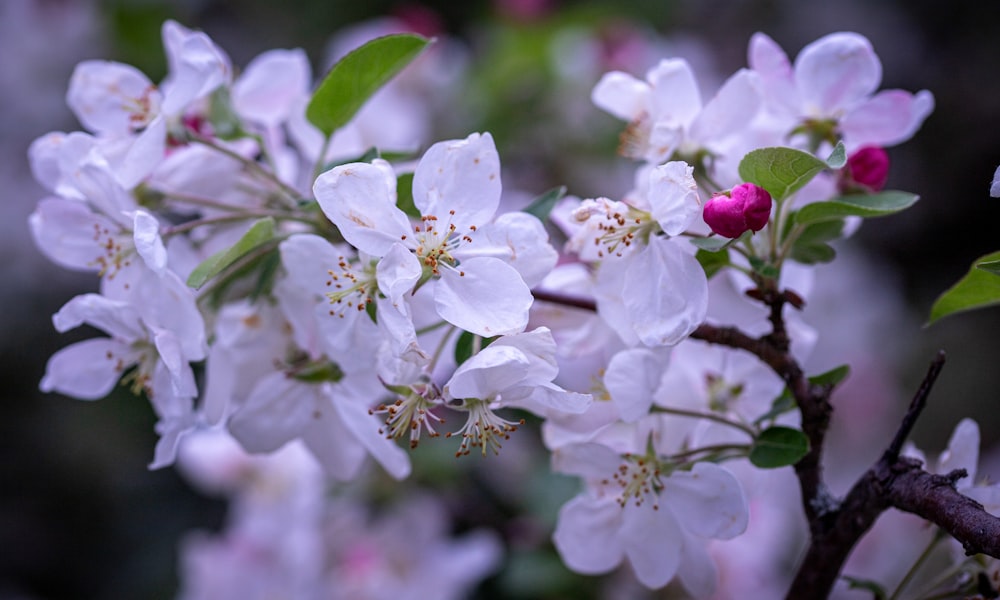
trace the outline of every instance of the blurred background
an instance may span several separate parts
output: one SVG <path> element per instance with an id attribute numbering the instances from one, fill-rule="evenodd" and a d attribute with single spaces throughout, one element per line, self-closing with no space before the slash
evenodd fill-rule
<path id="1" fill-rule="evenodd" d="M 614 156 L 621 124 L 589 104 L 589 91 L 603 71 L 618 68 L 640 76 L 662 56 L 683 56 L 693 64 L 707 99 L 727 76 L 746 64 L 746 46 L 753 32 L 765 31 L 793 57 L 804 45 L 827 33 L 848 29 L 868 36 L 884 64 L 883 88 L 933 91 L 937 107 L 913 140 L 889 151 L 893 164 L 888 187 L 919 193 L 922 201 L 904 214 L 867 223 L 842 251 L 859 275 L 823 277 L 832 323 L 847 324 L 830 342 L 848 360 L 871 366 L 878 376 L 858 378 L 842 400 L 845 414 L 868 415 L 869 423 L 837 421 L 843 451 L 856 445 L 856 428 L 869 437 L 862 446 L 877 450 L 886 440 L 937 349 L 946 349 L 949 361 L 914 436 L 918 446 L 936 454 L 961 416 L 977 418 L 984 432 L 984 450 L 999 440 L 1000 415 L 1000 308 L 953 316 L 931 327 L 922 326 L 935 298 L 964 274 L 976 257 L 1000 248 L 1000 201 L 987 195 L 1000 155 L 1000 3 L 892 0 L 627 0 L 583 2 L 544 0 L 395 1 L 265 0 L 7 0 L 0 4 L 0 369 L 0 598 L 171 598 L 177 592 L 177 545 L 186 530 L 220 528 L 227 506 L 197 493 L 172 469 L 147 471 L 155 439 L 150 406 L 121 394 L 93 403 L 38 393 L 37 385 L 52 352 L 92 332 L 55 333 L 49 318 L 70 296 L 97 288 L 93 276 L 69 273 L 47 262 L 34 247 L 25 221 L 44 191 L 32 179 L 25 155 L 30 141 L 50 131 L 80 129 L 63 101 L 70 72 L 80 59 L 105 58 L 134 64 L 156 81 L 166 72 L 159 30 L 167 17 L 206 32 L 241 66 L 266 49 L 301 47 L 309 53 L 317 77 L 328 60 L 334 34 L 376 18 L 393 17 L 419 32 L 450 40 L 460 84 L 443 90 L 431 112 L 429 142 L 486 130 L 495 134 L 507 185 L 535 194 L 562 183 L 578 196 L 618 195 L 629 188 L 631 164 Z M 472 496 L 456 502 L 459 524 L 499 526 L 511 552 L 502 571 L 479 586 L 477 598 L 581 597 L 594 594 L 584 579 L 570 575 L 546 549 L 545 521 L 574 490 L 565 480 L 548 478 L 544 462 L 512 488 L 471 479 Z M 549 516 L 529 528 L 518 515 L 530 510 Z M 984 473 L 1000 473 L 986 454 Z"/>

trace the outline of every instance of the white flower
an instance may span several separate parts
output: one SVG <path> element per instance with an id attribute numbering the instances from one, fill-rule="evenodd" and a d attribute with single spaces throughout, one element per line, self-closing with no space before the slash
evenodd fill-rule
<path id="1" fill-rule="evenodd" d="M 552 383 L 558 371 L 555 359 L 555 343 L 549 330 L 543 327 L 530 332 L 501 337 L 460 365 L 442 390 L 447 405 L 451 408 L 468 412 L 467 424 L 457 433 L 463 437 L 459 453 L 468 454 L 471 448 L 479 447 L 485 456 L 487 448 L 496 452 L 509 433 L 517 429 L 517 423 L 507 421 L 494 414 L 493 410 L 505 407 L 521 407 L 545 416 L 552 413 L 583 413 L 591 402 L 591 396 L 568 391 Z"/>
<path id="2" fill-rule="evenodd" d="M 857 33 L 838 32 L 822 37 L 803 48 L 792 65 L 783 50 L 770 38 L 761 32 L 751 38 L 748 54 L 750 67 L 762 78 L 765 92 L 766 106 L 772 114 L 789 125 L 784 133 L 800 125 L 828 121 L 839 130 L 849 151 L 866 145 L 891 146 L 909 139 L 933 109 L 934 99 L 930 92 L 924 90 L 914 94 L 901 90 L 885 90 L 875 93 L 882 79 L 882 66 L 869 41 Z"/>
<path id="3" fill-rule="evenodd" d="M 397 306 L 419 284 L 432 285 L 437 313 L 445 320 L 465 330 L 486 337 L 516 333 L 525 328 L 532 297 L 521 271 L 535 281 L 555 263 L 555 256 L 538 227 L 525 229 L 522 218 L 492 221 L 499 202 L 501 190 L 499 160 L 489 133 L 435 144 L 426 153 L 416 168 L 413 183 L 413 199 L 422 216 L 420 225 L 412 226 L 404 213 L 396 206 L 395 176 L 386 162 L 346 164 L 320 175 L 313 190 L 325 214 L 335 223 L 346 240 L 362 252 L 378 258 L 379 289 Z"/>
<path id="4" fill-rule="evenodd" d="M 748 523 L 748 507 L 741 488 L 735 477 L 722 467 L 711 463 L 696 463 L 690 471 L 661 472 L 656 460 L 647 456 L 621 455 L 602 444 L 588 443 L 559 448 L 553 455 L 553 468 L 560 472 L 585 477 L 589 489 L 562 506 L 553 539 L 560 555 L 570 569 L 585 574 L 608 573 L 627 558 L 640 582 L 651 589 L 663 587 L 676 576 L 692 595 L 705 598 L 713 592 L 716 578 L 714 565 L 705 548 L 707 538 L 728 539 L 741 533 Z"/>
<path id="5" fill-rule="evenodd" d="M 592 91 L 592 100 L 597 106 L 617 117 L 631 123 L 623 139 L 623 153 L 627 156 L 643 159 L 652 163 L 662 163 L 677 152 L 689 157 L 703 149 L 719 154 L 724 140 L 747 128 L 760 107 L 760 93 L 757 75 L 744 69 L 734 74 L 708 103 L 703 106 L 700 93 L 691 68 L 684 59 L 664 59 L 648 72 L 645 82 L 623 72 L 616 71 L 605 74 Z"/>

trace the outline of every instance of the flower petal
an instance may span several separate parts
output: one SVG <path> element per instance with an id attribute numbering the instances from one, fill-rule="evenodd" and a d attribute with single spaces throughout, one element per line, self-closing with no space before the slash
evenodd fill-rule
<path id="1" fill-rule="evenodd" d="M 443 221 L 448 219 L 462 233 L 471 225 L 480 226 L 492 220 L 500 201 L 501 191 L 500 162 L 492 136 L 488 133 L 474 133 L 465 139 L 439 142 L 431 146 L 421 159 L 415 171 L 412 188 L 414 203 L 423 216 L 433 215 Z"/>
<path id="2" fill-rule="evenodd" d="M 515 269 L 498 259 L 485 257 L 477 257 L 462 262 L 459 268 L 464 275 L 453 269 L 441 269 L 441 277 L 434 288 L 434 300 L 438 314 L 447 321 L 465 330 L 484 337 L 513 334 L 523 331 L 528 322 L 529 310 L 533 300 L 531 292 Z"/>
<path id="3" fill-rule="evenodd" d="M 570 500 L 560 509 L 553 539 L 556 548 L 565 564 L 573 571 L 584 574 L 599 574 L 608 572 L 619 565 L 624 555 L 624 549 L 619 539 L 618 532 L 621 525 L 622 508 L 613 500 L 598 500 L 581 495 Z"/>
<path id="4" fill-rule="evenodd" d="M 810 116 L 839 117 L 839 112 L 852 108 L 855 104 L 871 95 L 877 89 L 882 77 L 882 66 L 868 39 L 856 33 L 842 32 L 828 35 L 807 45 L 795 59 L 794 70 L 798 90 Z"/>
<path id="5" fill-rule="evenodd" d="M 677 246 L 677 241 L 657 237 L 652 239 L 648 248 L 636 254 L 627 268 L 623 288 L 624 303 L 632 328 L 642 342 L 648 346 L 675 345 L 688 336 L 704 319 L 707 311 L 708 287 L 704 271 L 696 259 Z"/>
<path id="6" fill-rule="evenodd" d="M 666 585 L 675 575 L 680 564 L 682 544 L 682 533 L 678 520 L 672 511 L 663 507 L 656 511 L 647 501 L 640 506 L 629 503 L 623 508 L 621 535 L 626 554 L 639 581 L 648 588 L 657 589 Z"/>
<path id="7" fill-rule="evenodd" d="M 117 340 L 106 338 L 97 338 L 76 343 L 57 351 L 48 361 L 45 374 L 40 384 L 40 389 L 45 392 L 55 392 L 85 400 L 95 400 L 107 396 L 121 377 L 123 370 L 136 362 L 138 358 L 128 345 Z"/>
<path id="8" fill-rule="evenodd" d="M 661 497 L 678 516 L 686 530 L 699 536 L 720 539 L 729 539 L 743 532 L 748 525 L 749 513 L 747 501 L 738 480 L 725 468 L 711 463 L 699 462 L 688 472 L 674 472 L 666 481 Z"/>
<path id="9" fill-rule="evenodd" d="M 366 253 L 379 257 L 383 256 L 393 244 L 399 243 L 403 236 L 412 235 L 412 229 L 406 216 L 396 205 L 395 177 L 391 174 L 391 167 L 362 163 L 353 163 L 339 166 L 320 175 L 314 184 L 313 191 L 324 213 L 336 225 L 347 242 Z"/>

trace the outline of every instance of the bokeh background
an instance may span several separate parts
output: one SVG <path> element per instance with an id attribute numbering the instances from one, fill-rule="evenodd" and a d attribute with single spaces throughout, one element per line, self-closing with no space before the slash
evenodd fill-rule
<path id="1" fill-rule="evenodd" d="M 29 142 L 48 131 L 79 129 L 63 100 L 75 62 L 94 57 L 134 63 L 156 81 L 166 72 L 158 29 L 166 17 L 205 31 L 240 65 L 267 48 L 303 47 L 315 65 L 323 65 L 333 33 L 386 14 L 456 42 L 463 50 L 463 89 L 441 91 L 450 108 L 434 112 L 430 141 L 489 129 L 496 137 L 507 184 L 536 193 L 564 183 L 578 196 L 613 195 L 627 189 L 629 164 L 613 155 L 620 124 L 591 106 L 587 94 L 600 73 L 575 63 L 571 47 L 582 38 L 596 41 L 610 64 L 641 74 L 654 60 L 672 53 L 692 61 L 707 93 L 746 62 L 746 45 L 754 31 L 765 31 L 793 57 L 802 46 L 824 34 L 841 30 L 859 31 L 871 40 L 884 65 L 883 88 L 928 89 L 936 96 L 936 109 L 913 141 L 889 150 L 893 165 L 888 187 L 917 192 L 923 199 L 905 214 L 867 223 L 843 250 L 867 276 L 835 279 L 837 321 L 865 323 L 870 335 L 855 358 L 877 364 L 879 382 L 856 381 L 853 387 L 861 401 L 878 386 L 893 388 L 888 405 L 868 412 L 849 397 L 842 399 L 848 413 L 878 422 L 838 421 L 846 440 L 855 427 L 872 436 L 866 448 L 883 444 L 937 348 L 945 348 L 950 359 L 914 436 L 920 447 L 939 452 L 960 416 L 976 417 L 984 431 L 984 446 L 994 446 L 1000 433 L 1000 308 L 957 315 L 931 327 L 922 327 L 934 298 L 966 272 L 974 258 L 1000 248 L 1000 201 L 987 196 L 993 171 L 1000 162 L 1000 2 L 905 0 L 617 0 L 609 3 L 542 0 L 396 1 L 266 0 L 4 0 L 0 10 L 0 382 L 0 598 L 171 598 L 177 590 L 177 543 L 186 530 L 219 528 L 226 504 L 194 492 L 173 469 L 151 472 L 145 468 L 154 446 L 153 415 L 146 403 L 121 395 L 90 403 L 37 392 L 47 358 L 58 348 L 92 333 L 55 334 L 49 318 L 71 296 L 97 287 L 92 276 L 69 273 L 48 263 L 33 246 L 25 221 L 44 191 L 32 180 L 25 153 Z M 512 498 L 472 476 L 463 501 L 479 508 L 459 512 L 468 525 L 494 525 L 513 549 L 503 571 L 482 584 L 476 594 L 484 598 L 584 597 L 587 579 L 571 576 L 546 554 L 517 553 L 518 535 L 544 546 L 546 533 L 526 525 L 520 513 L 529 509 L 551 514 L 573 488 L 546 476 L 546 464 L 516 481 Z M 850 355 L 851 337 L 833 341 Z M 1000 473 L 986 453 L 984 473 Z"/>

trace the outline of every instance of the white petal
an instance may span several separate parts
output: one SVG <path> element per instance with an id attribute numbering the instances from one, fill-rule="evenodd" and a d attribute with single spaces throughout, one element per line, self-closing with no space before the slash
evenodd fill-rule
<path id="1" fill-rule="evenodd" d="M 137 253 L 143 258 L 148 267 L 158 274 L 163 274 L 167 266 L 167 252 L 159 233 L 159 224 L 156 218 L 145 210 L 136 210 L 134 216 L 133 237 Z"/>
<path id="2" fill-rule="evenodd" d="M 994 174 L 993 180 L 991 184 L 990 191 L 990 196 L 995 198 L 1000 197 L 1000 166 L 998 166 Z"/>
<path id="3" fill-rule="evenodd" d="M 403 236 L 411 236 L 413 232 L 406 216 L 396 205 L 395 177 L 379 166 L 365 163 L 355 163 L 336 167 L 320 175 L 313 186 L 313 192 L 323 211 L 338 228 L 346 241 L 362 251 L 380 258 L 395 244 L 400 242 Z"/>
<path id="4" fill-rule="evenodd" d="M 707 551 L 705 541 L 697 538 L 684 531 L 684 543 L 677 575 L 684 587 L 693 598 L 709 598 L 714 594 L 718 581 L 718 573 L 711 555 Z"/>
<path id="5" fill-rule="evenodd" d="M 451 269 L 442 269 L 440 279 L 434 289 L 435 306 L 439 315 L 447 321 L 463 329 L 484 337 L 517 333 L 524 329 L 528 322 L 529 310 L 533 300 L 532 294 L 514 268 L 497 259 L 482 257 L 466 260 L 458 267 L 459 271 Z"/>
<path id="6" fill-rule="evenodd" d="M 40 389 L 45 392 L 55 392 L 86 400 L 95 400 L 107 396 L 121 377 L 123 370 L 133 364 L 137 358 L 126 343 L 106 338 L 97 338 L 76 343 L 57 351 L 48 361 L 45 374 L 40 384 Z"/>
<path id="7" fill-rule="evenodd" d="M 634 121 L 649 111 L 650 87 L 648 83 L 623 72 L 615 71 L 604 74 L 591 93 L 591 100 L 596 106 L 622 120 L 627 121 Z"/>
<path id="8" fill-rule="evenodd" d="M 320 412 L 317 408 L 319 404 L 316 386 L 302 383 L 288 377 L 282 372 L 275 372 L 263 377 L 254 388 L 243 407 L 236 411 L 229 422 L 228 429 L 247 451 L 253 453 L 272 452 L 291 440 L 301 436 L 311 420 L 317 419 Z"/>
<path id="9" fill-rule="evenodd" d="M 134 308 L 127 303 L 109 299 L 98 294 L 91 293 L 76 296 L 66 303 L 53 317 L 53 323 L 57 331 L 64 332 L 86 323 L 104 331 L 113 337 L 129 343 L 146 338 L 147 332 Z"/>
<path id="10" fill-rule="evenodd" d="M 508 346 L 496 346 L 491 345 L 477 353 L 460 365 L 443 389 L 446 396 L 450 398 L 475 398 L 491 400 L 505 390 L 518 384 L 524 380 L 529 368 L 529 359 L 522 351 Z"/>
<path id="11" fill-rule="evenodd" d="M 729 539 L 745 531 L 749 517 L 749 510 L 743 490 L 736 478 L 725 468 L 711 463 L 699 462 L 688 472 L 674 472 L 665 482 L 665 488 L 661 495 L 661 502 L 669 505 L 683 523 L 686 530 L 700 536 L 721 539 Z"/>
<path id="12" fill-rule="evenodd" d="M 664 59 L 650 71 L 647 77 L 652 86 L 652 117 L 657 120 L 664 120 L 677 125 L 688 126 L 702 109 L 702 102 L 696 79 L 687 61 L 683 59 Z"/>
<path id="13" fill-rule="evenodd" d="M 969 418 L 964 418 L 957 425 L 950 438 L 946 451 L 941 454 L 936 469 L 936 473 L 945 474 L 957 469 L 965 469 L 969 476 L 959 483 L 960 487 L 970 486 L 975 480 L 977 471 L 980 443 L 980 433 L 978 425 L 975 421 Z"/>
<path id="14" fill-rule="evenodd" d="M 553 539 L 556 548 L 567 567 L 576 572 L 584 574 L 599 574 L 609 572 L 620 564 L 624 554 L 624 550 L 618 536 L 618 531 L 621 526 L 621 507 L 613 500 L 600 501 L 584 496 L 577 496 L 568 502 L 560 509 Z"/>
<path id="15" fill-rule="evenodd" d="M 639 506 L 629 503 L 623 508 L 621 535 L 626 554 L 639 581 L 645 586 L 651 589 L 657 589 L 666 585 L 675 575 L 679 566 L 682 546 L 682 532 L 673 512 L 662 505 L 658 511 L 648 501 Z"/>
<path id="16" fill-rule="evenodd" d="M 839 117 L 838 112 L 851 108 L 858 102 L 865 99 L 877 89 L 882 77 L 882 66 L 870 43 L 865 37 L 855 33 L 842 32 L 830 34 L 806 46 L 796 58 L 794 66 L 795 77 L 798 89 L 809 116 Z"/>
<path id="17" fill-rule="evenodd" d="M 748 50 L 748 63 L 751 68 L 760 75 L 768 102 L 780 107 L 783 112 L 796 112 L 799 104 L 798 92 L 795 86 L 793 70 L 787 55 L 775 41 L 765 34 L 759 32 L 754 34 L 751 38 Z"/>
<path id="18" fill-rule="evenodd" d="M 661 349 L 635 348 L 621 351 L 613 356 L 607 368 L 604 378 L 604 383 L 614 403 L 619 409 L 622 420 L 629 422 L 634 422 L 647 415 L 653 402 L 655 392 L 659 388 L 661 377 L 668 363 L 669 352 Z"/>
<path id="19" fill-rule="evenodd" d="M 279 247 L 283 266 L 288 275 L 288 280 L 303 291 L 308 292 L 317 296 L 326 290 L 326 284 L 331 278 L 329 270 L 335 268 L 344 256 L 340 250 L 324 238 L 313 234 L 296 234 L 283 241 Z"/>
<path id="20" fill-rule="evenodd" d="M 747 128 L 756 116 L 761 106 L 761 85 L 757 74 L 746 69 L 741 69 L 727 80 L 717 93 L 705 106 L 695 119 L 690 128 L 689 133 L 690 138 L 705 146 L 711 147 L 712 143 L 721 140 Z"/>
<path id="21" fill-rule="evenodd" d="M 650 240 L 649 248 L 636 254 L 630 262 L 625 275 L 623 294 L 625 306 L 632 328 L 642 342 L 648 346 L 675 345 L 684 339 L 702 323 L 707 312 L 708 288 L 704 270 L 695 258 L 676 245 L 676 241 L 657 237 Z"/>
<path id="22" fill-rule="evenodd" d="M 139 70 L 129 65 L 110 61 L 91 60 L 78 63 L 71 76 L 67 96 L 67 103 L 84 127 L 95 133 L 112 136 L 127 136 L 143 128 L 155 115 L 159 107 L 159 93 L 149 79 Z"/>
<path id="23" fill-rule="evenodd" d="M 516 269 L 529 287 L 533 287 L 542 281 L 554 267 L 558 259 L 558 254 L 548 241 L 549 237 L 541 221 L 532 215 L 524 212 L 510 212 L 500 216 L 493 222 L 479 228 L 476 233 L 470 235 L 474 242 L 460 246 L 454 254 L 460 260 L 477 256 L 492 256 L 505 261 Z"/>
<path id="24" fill-rule="evenodd" d="M 340 481 L 349 481 L 357 476 L 365 460 L 365 450 L 339 416 L 332 406 L 329 398 L 324 397 L 322 402 L 318 404 L 313 416 L 307 423 L 301 436 L 306 445 L 320 463 L 327 474 Z"/>
<path id="25" fill-rule="evenodd" d="M 480 226 L 492 220 L 499 204 L 501 193 L 500 161 L 492 137 L 489 133 L 474 133 L 465 139 L 439 142 L 430 147 L 419 162 L 413 178 L 413 200 L 422 215 L 434 215 L 442 222 L 451 222 L 463 233 L 470 225 Z"/>
<path id="26" fill-rule="evenodd" d="M 599 443 L 582 443 L 578 444 L 570 444 L 557 449 L 552 454 L 552 468 L 555 472 L 579 476 L 589 479 L 601 480 L 609 477 L 615 473 L 622 464 L 622 459 L 620 455 L 609 447 Z"/>
<path id="27" fill-rule="evenodd" d="M 120 229 L 118 224 L 94 212 L 83 202 L 56 197 L 50 197 L 40 201 L 28 220 L 36 245 L 49 259 L 63 267 L 76 270 L 97 271 L 100 267 L 98 258 L 105 258 L 107 250 L 100 242 L 107 237 L 95 239 L 95 232 L 118 232 Z"/>
<path id="28" fill-rule="evenodd" d="M 677 236 L 687 230 L 701 214 L 702 207 L 693 175 L 693 167 L 682 161 L 672 161 L 652 169 L 649 174 L 647 194 L 652 216 L 668 236 Z"/>
<path id="29" fill-rule="evenodd" d="M 914 94 L 901 90 L 884 90 L 848 113 L 841 122 L 841 128 L 850 151 L 865 145 L 892 146 L 907 140 L 917 131 L 934 107 L 933 95 L 925 90 Z"/>
<path id="30" fill-rule="evenodd" d="M 369 414 L 366 408 L 357 401 L 365 399 L 352 397 L 352 392 L 348 387 L 335 385 L 333 389 L 333 407 L 346 427 L 350 430 L 353 436 L 390 475 L 397 480 L 406 478 L 410 474 L 411 468 L 408 454 L 392 441 L 379 432 L 380 423 L 378 418 Z"/>
<path id="31" fill-rule="evenodd" d="M 379 262 L 376 269 L 376 273 L 379 289 L 403 314 L 408 314 L 405 304 L 404 295 L 412 291 L 422 274 L 422 269 L 417 256 L 402 244 L 397 243 L 392 246 Z"/>
<path id="32" fill-rule="evenodd" d="M 168 115 L 180 115 L 190 103 L 205 96 L 230 80 L 232 70 L 228 57 L 206 34 L 190 30 L 169 19 L 163 25 L 161 33 L 169 67 L 168 79 L 162 83 L 164 97 L 162 107 L 163 112 Z"/>
<path id="33" fill-rule="evenodd" d="M 296 101 L 307 94 L 311 79 L 309 63 L 304 51 L 300 49 L 286 50 L 279 49 L 262 53 L 248 63 L 239 78 L 232 86 L 232 97 L 233 107 L 240 116 L 254 122 L 267 126 L 275 126 L 287 120 Z"/>

